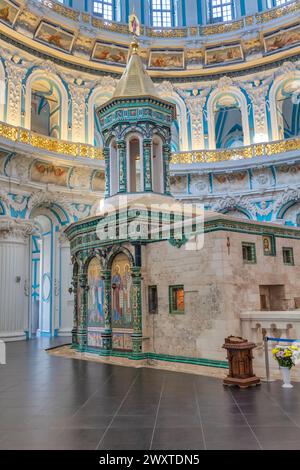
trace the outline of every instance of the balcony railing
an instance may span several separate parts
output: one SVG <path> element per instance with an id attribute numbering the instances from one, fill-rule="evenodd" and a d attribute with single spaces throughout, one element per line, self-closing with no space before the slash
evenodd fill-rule
<path id="1" fill-rule="evenodd" d="M 276 155 L 300 150 L 300 137 L 295 138 L 265 143 L 260 143 L 237 148 L 216 150 L 200 150 L 180 152 L 173 153 L 171 157 L 171 164 L 186 164 L 219 162 L 233 160 L 251 159 L 256 157 L 267 158 Z M 60 155 L 76 158 L 86 158 L 98 160 L 103 160 L 104 158 L 102 149 L 88 144 L 61 140 L 39 134 L 24 128 L 13 126 L 0 121 L 0 137 L 16 143 L 24 144 L 37 149 L 42 149 Z"/>
<path id="2" fill-rule="evenodd" d="M 101 161 L 103 158 L 102 149 L 88 144 L 74 142 L 61 140 L 39 134 L 27 129 L 21 127 L 17 127 L 4 123 L 0 123 L 0 136 L 11 141 L 27 145 L 39 149 L 41 149 L 58 154 L 72 157 L 96 159 Z"/>
<path id="3" fill-rule="evenodd" d="M 213 150 L 201 150 L 173 153 L 171 159 L 171 164 L 183 164 L 204 163 L 219 162 L 233 160 L 249 159 L 257 157 L 265 158 L 275 155 L 288 152 L 300 150 L 300 137 L 266 143 L 254 144 L 247 146 L 229 149 Z"/>

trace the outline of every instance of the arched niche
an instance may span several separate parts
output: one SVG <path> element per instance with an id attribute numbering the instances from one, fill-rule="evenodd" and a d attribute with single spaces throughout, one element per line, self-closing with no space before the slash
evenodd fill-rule
<path id="1" fill-rule="evenodd" d="M 113 328 L 131 328 L 133 320 L 132 303 L 132 287 L 131 264 L 127 255 L 123 252 L 115 255 L 111 264 L 111 306 L 112 324 Z"/>
<path id="2" fill-rule="evenodd" d="M 103 88 L 98 87 L 93 90 L 88 99 L 87 108 L 87 141 L 90 145 L 94 145 L 99 147 L 103 147 L 103 142 L 98 119 L 96 111 L 97 111 L 97 108 L 103 104 L 111 98 L 113 92 L 107 91 L 103 91 Z"/>
<path id="3" fill-rule="evenodd" d="M 138 133 L 131 133 L 126 136 L 126 144 L 127 166 L 127 191 L 131 193 L 140 192 L 144 190 L 144 183 L 143 179 L 144 175 L 143 168 L 143 140 L 142 136 Z"/>
<path id="4" fill-rule="evenodd" d="M 39 133 L 64 140 L 68 140 L 68 95 L 65 87 L 59 77 L 41 70 L 35 70 L 27 79 L 25 87 L 25 110 L 24 127 Z"/>
<path id="5" fill-rule="evenodd" d="M 152 148 L 152 188 L 154 192 L 159 193 L 164 193 L 164 181 L 163 177 L 164 173 L 163 162 L 163 142 L 160 136 L 154 135 L 153 139 Z"/>
<path id="6" fill-rule="evenodd" d="M 279 140 L 294 137 L 300 135 L 300 73 L 295 72 L 289 78 L 278 77 L 274 82 L 270 90 L 269 98 L 270 106 L 270 115 L 272 131 L 272 140 Z"/>
<path id="7" fill-rule="evenodd" d="M 88 341 L 88 346 L 93 347 L 102 347 L 102 341 L 101 332 L 104 326 L 104 281 L 102 275 L 102 270 L 100 260 L 95 256 L 89 260 L 87 270 L 88 288 L 87 311 L 87 319 Z"/>
<path id="8" fill-rule="evenodd" d="M 221 148 L 232 148 L 251 144 L 247 104 L 246 98 L 241 91 L 229 86 L 226 91 L 215 90 L 210 96 L 207 103 L 208 136 L 210 149 Z"/>

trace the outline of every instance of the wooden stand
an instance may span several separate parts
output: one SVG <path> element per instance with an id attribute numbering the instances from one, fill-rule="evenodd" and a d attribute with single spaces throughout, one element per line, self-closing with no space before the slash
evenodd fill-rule
<path id="1" fill-rule="evenodd" d="M 226 385 L 236 385 L 242 388 L 247 388 L 247 387 L 260 384 L 260 379 L 254 375 L 252 361 L 253 359 L 252 350 L 257 346 L 253 343 L 249 343 L 247 340 L 240 337 L 230 336 L 224 340 L 226 341 L 223 346 L 227 351 L 227 356 L 229 364 L 229 375 L 224 379 L 223 384 Z"/>

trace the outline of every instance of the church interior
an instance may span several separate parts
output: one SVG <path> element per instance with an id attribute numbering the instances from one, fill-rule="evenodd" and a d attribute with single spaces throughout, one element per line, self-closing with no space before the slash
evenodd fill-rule
<path id="1" fill-rule="evenodd" d="M 293 386 L 284 377 L 280 361 L 275 360 L 274 346 L 300 342 L 300 1 L 294 0 L 9 0 L 0 0 L 0 450 L 193 450 L 241 450 L 300 449 L 300 368 L 290 365 Z M 232 387 L 235 370 L 240 367 L 238 387 Z"/>

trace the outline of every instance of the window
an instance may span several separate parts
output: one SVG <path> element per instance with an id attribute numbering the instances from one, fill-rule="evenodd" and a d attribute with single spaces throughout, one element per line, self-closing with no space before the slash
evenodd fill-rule
<path id="1" fill-rule="evenodd" d="M 113 14 L 114 0 L 94 0 L 93 5 L 93 13 L 98 16 L 102 17 L 104 19 L 109 20 L 113 20 Z"/>
<path id="2" fill-rule="evenodd" d="M 293 266 L 294 264 L 293 248 L 291 248 L 283 247 L 283 261 L 285 265 L 288 265 Z"/>
<path id="3" fill-rule="evenodd" d="M 243 259 L 244 263 L 255 264 L 256 262 L 256 254 L 255 243 L 251 243 L 243 242 L 242 245 L 242 249 Z"/>
<path id="4" fill-rule="evenodd" d="M 234 18 L 234 5 L 233 0 L 209 0 L 209 13 L 208 17 L 210 22 L 213 23 L 232 21 Z"/>
<path id="5" fill-rule="evenodd" d="M 157 314 L 158 312 L 158 303 L 157 286 L 148 286 L 148 306 L 149 314 Z"/>
<path id="6" fill-rule="evenodd" d="M 172 27 L 173 23 L 172 19 L 174 10 L 173 5 L 173 0 L 151 0 L 151 15 L 152 25 L 155 27 L 159 27 L 168 28 Z"/>
<path id="7" fill-rule="evenodd" d="M 170 286 L 169 289 L 169 312 L 172 314 L 184 314 L 185 305 L 184 304 L 184 286 L 180 285 L 176 285 L 178 286 Z"/>
<path id="8" fill-rule="evenodd" d="M 271 8 L 283 5 L 289 2 L 291 0 L 268 0 L 268 7 Z"/>
<path id="9" fill-rule="evenodd" d="M 275 240 L 274 236 L 270 235 L 265 235 L 267 236 L 263 236 L 262 241 L 263 239 L 263 251 L 265 256 L 275 256 L 276 254 L 275 244 Z"/>

